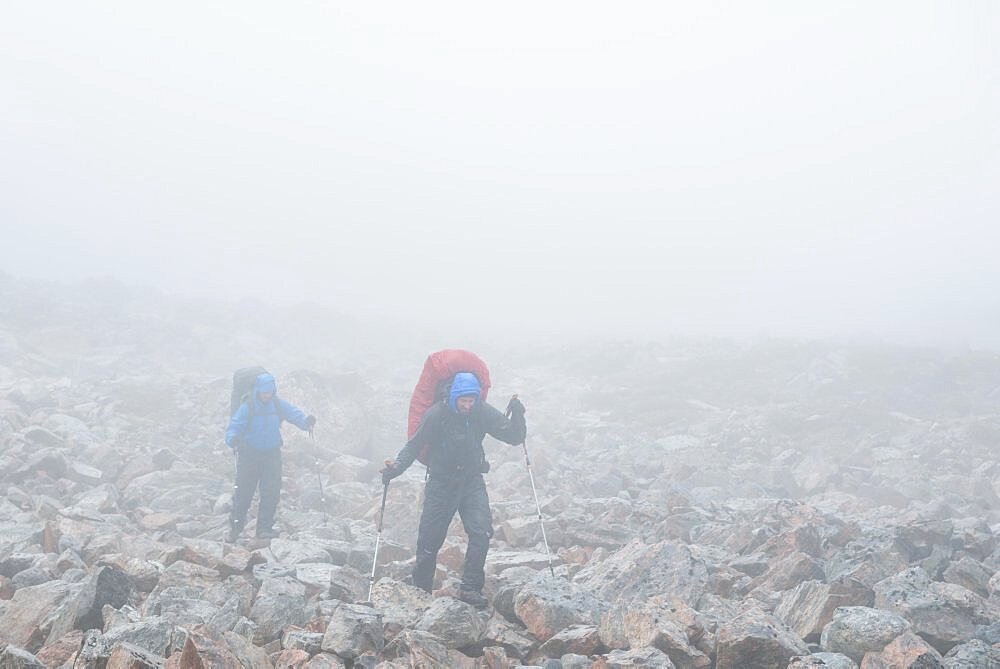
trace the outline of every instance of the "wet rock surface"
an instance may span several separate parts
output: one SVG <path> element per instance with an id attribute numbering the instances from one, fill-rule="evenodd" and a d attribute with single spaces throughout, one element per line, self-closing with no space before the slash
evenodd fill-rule
<path id="1" fill-rule="evenodd" d="M 551 555 L 543 542 L 522 450 L 487 440 L 488 483 L 496 531 L 487 563 L 484 612 L 457 601 L 466 539 L 457 518 L 439 560 L 433 595 L 409 586 L 424 472 L 418 464 L 390 485 L 371 603 L 367 600 L 381 500 L 380 462 L 402 446 L 407 399 L 426 353 L 441 345 L 431 336 L 405 338 L 328 314 L 311 319 L 272 307 L 220 305 L 212 309 L 111 284 L 83 291 L 4 280 L 0 285 L 0 632 L 0 666 L 256 667 L 537 666 L 590 667 L 986 667 L 1000 664 L 1000 465 L 1000 360 L 995 355 L 785 341 L 557 344 L 489 350 L 497 398 L 519 391 L 528 405 L 531 462 Z M 277 375 L 280 395 L 319 417 L 315 440 L 286 425 L 283 488 L 275 540 L 224 542 L 234 474 L 232 454 L 222 445 L 232 370 L 264 359 Z"/>

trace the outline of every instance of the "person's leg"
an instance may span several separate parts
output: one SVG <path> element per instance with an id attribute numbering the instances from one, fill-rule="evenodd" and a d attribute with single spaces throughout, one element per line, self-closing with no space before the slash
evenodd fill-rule
<path id="1" fill-rule="evenodd" d="M 487 491 L 483 477 L 479 475 L 466 481 L 461 494 L 458 510 L 468 537 L 468 545 L 465 558 L 461 589 L 468 592 L 480 593 L 485 581 L 484 568 L 490 539 L 493 535 L 492 518 Z"/>
<path id="2" fill-rule="evenodd" d="M 258 535 L 272 532 L 272 528 L 280 496 L 282 469 L 282 461 L 280 447 L 261 452 L 260 493 L 256 529 Z"/>
<path id="3" fill-rule="evenodd" d="M 418 531 L 415 562 L 412 574 L 413 585 L 428 592 L 432 591 L 437 555 L 447 534 L 447 529 L 456 510 L 458 501 L 456 491 L 455 481 L 447 479 L 438 479 L 430 478 L 425 485 L 424 501 Z"/>
<path id="4" fill-rule="evenodd" d="M 242 531 L 245 525 L 247 513 L 260 478 L 260 463 L 253 449 L 247 446 L 240 446 L 236 458 L 236 476 L 232 510 L 230 516 L 230 541 L 235 541 Z"/>

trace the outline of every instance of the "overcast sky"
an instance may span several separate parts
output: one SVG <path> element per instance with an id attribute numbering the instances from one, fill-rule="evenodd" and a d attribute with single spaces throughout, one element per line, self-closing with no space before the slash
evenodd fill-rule
<path id="1" fill-rule="evenodd" d="M 225 2 L 8 2 L 0 12 L 0 269 L 16 276 L 69 280 L 103 274 L 184 294 L 318 301 L 354 313 L 398 315 L 425 325 L 511 333 L 589 331 L 620 335 L 684 333 L 831 336 L 869 334 L 894 340 L 963 343 L 1000 348 L 1000 3 L 990 0 L 847 2 L 603 2 L 413 3 Z"/>

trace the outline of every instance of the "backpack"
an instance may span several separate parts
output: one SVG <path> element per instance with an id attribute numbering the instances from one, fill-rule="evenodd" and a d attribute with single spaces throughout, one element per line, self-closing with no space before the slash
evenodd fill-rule
<path id="1" fill-rule="evenodd" d="M 436 403 L 448 399 L 454 377 L 457 373 L 468 372 L 475 375 L 480 384 L 481 398 L 485 402 L 491 384 L 488 367 L 477 355 L 469 351 L 458 349 L 447 349 L 430 354 L 425 362 L 423 369 L 411 396 L 408 417 L 408 438 L 412 438 L 427 410 Z M 428 465 L 430 444 L 424 444 L 416 458 L 423 464 Z"/>

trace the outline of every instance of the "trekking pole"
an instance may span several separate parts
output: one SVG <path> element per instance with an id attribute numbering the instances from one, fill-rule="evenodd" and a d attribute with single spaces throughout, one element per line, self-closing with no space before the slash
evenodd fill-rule
<path id="1" fill-rule="evenodd" d="M 530 460 L 526 446 L 526 435 L 522 445 L 524 454 L 526 467 L 529 477 L 537 512 L 539 522 L 546 552 L 551 576 L 555 578 L 551 552 L 548 543 L 538 496 L 533 476 Z M 515 393 L 508 404 L 505 415 L 508 419 L 512 414 L 511 403 L 519 397 Z"/>
<path id="2" fill-rule="evenodd" d="M 385 509 L 389 484 L 385 483 L 384 485 L 376 540 L 374 552 L 372 569 L 369 578 L 369 583 L 368 602 L 372 602 L 372 595 L 374 583 L 374 579 L 377 562 L 378 550 L 380 542 L 383 526 L 384 511 Z"/>
<path id="3" fill-rule="evenodd" d="M 322 482 L 320 462 L 319 458 L 313 429 L 309 429 L 309 434 L 313 444 L 315 465 L 321 498 L 321 503 L 323 510 L 324 517 L 323 526 L 326 527 L 328 520 L 327 507 L 324 488 Z"/>

